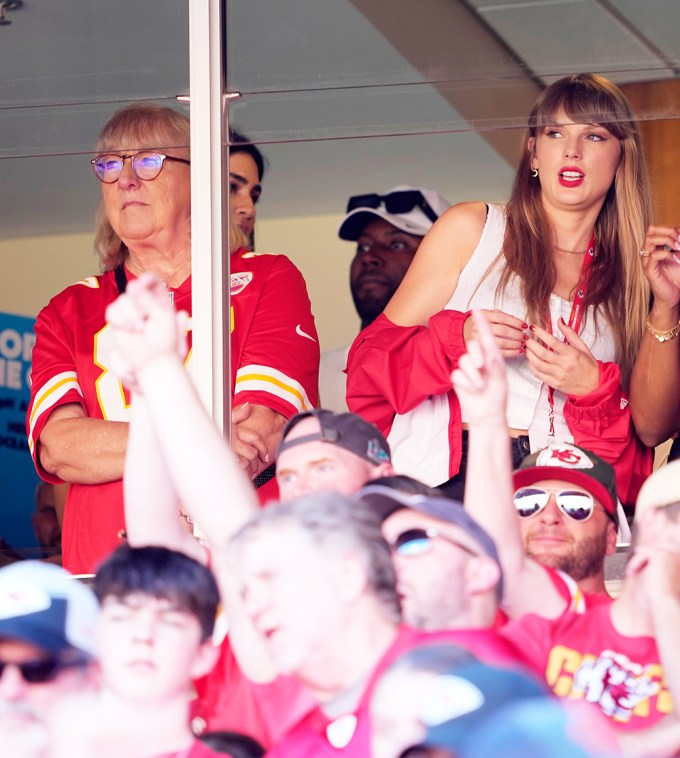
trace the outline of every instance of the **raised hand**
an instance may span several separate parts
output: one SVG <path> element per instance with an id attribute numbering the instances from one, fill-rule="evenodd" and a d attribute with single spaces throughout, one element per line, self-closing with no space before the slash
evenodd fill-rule
<path id="1" fill-rule="evenodd" d="M 124 383 L 135 388 L 135 375 L 147 365 L 162 356 L 183 360 L 187 352 L 186 334 L 191 323 L 187 312 L 175 312 L 166 290 L 159 278 L 151 274 L 144 274 L 137 279 L 130 281 L 125 292 L 107 308 L 106 317 L 113 335 L 115 348 L 111 361 L 113 369 Z"/>
<path id="2" fill-rule="evenodd" d="M 651 225 L 648 230 L 640 254 L 642 268 L 654 295 L 655 305 L 662 305 L 668 308 L 676 308 L 680 302 L 680 227 L 671 227 Z"/>
<path id="3" fill-rule="evenodd" d="M 599 387 L 600 366 L 587 346 L 573 329 L 560 319 L 557 326 L 565 337 L 566 342 L 556 338 L 546 330 L 538 326 L 531 326 L 531 330 L 537 339 L 527 341 L 525 351 L 527 360 L 533 374 L 544 383 L 566 394 L 577 396 L 585 396 Z"/>
<path id="4" fill-rule="evenodd" d="M 506 419 L 507 383 L 505 366 L 502 352 L 491 326 L 482 310 L 474 310 L 470 321 L 474 321 L 476 338 L 468 343 L 468 352 L 459 359 L 458 367 L 452 374 L 452 382 L 465 416 L 469 424 L 501 424 L 505 429 Z"/>

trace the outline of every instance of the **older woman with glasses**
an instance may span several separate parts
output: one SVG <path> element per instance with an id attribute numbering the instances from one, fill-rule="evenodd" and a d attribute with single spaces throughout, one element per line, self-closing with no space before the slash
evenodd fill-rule
<path id="1" fill-rule="evenodd" d="M 188 119 L 174 110 L 140 102 L 116 112 L 101 130 L 92 167 L 101 184 L 102 202 L 97 215 L 95 245 L 103 274 L 82 280 L 54 297 L 37 318 L 32 374 L 32 395 L 27 418 L 29 445 L 38 472 L 45 481 L 70 483 L 62 531 L 63 565 L 74 573 L 89 572 L 124 538 L 122 479 L 131 399 L 111 369 L 111 336 L 105 320 L 106 307 L 124 291 L 129 280 L 149 271 L 160 278 L 176 308 L 191 313 L 191 238 L 190 129 Z M 263 255 L 249 261 L 246 238 L 235 223 L 231 225 L 232 271 L 231 289 L 232 357 L 231 390 L 235 405 L 234 446 L 244 469 L 253 477 L 270 466 L 280 430 L 288 417 L 317 401 L 318 343 L 303 278 L 286 257 Z M 301 338 L 294 330 L 297 324 L 310 338 Z M 286 348 L 287 363 L 279 358 Z"/>

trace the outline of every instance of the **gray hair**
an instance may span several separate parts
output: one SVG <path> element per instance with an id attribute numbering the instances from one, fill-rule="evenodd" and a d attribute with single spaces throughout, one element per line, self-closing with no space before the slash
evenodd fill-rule
<path id="1" fill-rule="evenodd" d="M 356 554 L 361 560 L 365 568 L 368 587 L 388 618 L 395 621 L 400 619 L 399 601 L 396 589 L 396 577 L 389 548 L 382 535 L 380 518 L 362 503 L 347 496 L 332 492 L 321 492 L 304 496 L 285 503 L 275 503 L 263 509 L 232 538 L 231 545 L 236 547 L 263 530 L 270 530 L 288 526 L 298 529 L 312 543 L 323 551 L 339 555 Z"/>

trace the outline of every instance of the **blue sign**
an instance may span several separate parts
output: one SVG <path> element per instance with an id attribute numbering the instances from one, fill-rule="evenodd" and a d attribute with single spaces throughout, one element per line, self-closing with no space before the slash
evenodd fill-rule
<path id="1" fill-rule="evenodd" d="M 18 549 L 37 546 L 31 519 L 34 506 L 34 492 L 39 479 L 35 471 L 29 451 L 26 435 L 25 418 L 30 396 L 30 378 L 31 356 L 35 338 L 33 328 L 35 319 L 0 312 L 0 537 L 7 546 Z"/>

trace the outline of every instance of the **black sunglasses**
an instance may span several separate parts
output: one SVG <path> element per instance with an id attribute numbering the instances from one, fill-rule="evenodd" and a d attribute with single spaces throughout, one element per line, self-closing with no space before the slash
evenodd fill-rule
<path id="1" fill-rule="evenodd" d="M 382 205 L 388 213 L 405 214 L 418 207 L 433 223 L 438 219 L 438 215 L 432 208 L 420 190 L 404 190 L 392 192 L 386 195 L 381 195 L 376 193 L 353 196 L 349 198 L 346 211 L 348 213 L 358 208 L 370 208 L 377 209 Z"/>
<path id="2" fill-rule="evenodd" d="M 22 662 L 0 661 L 0 678 L 1 678 L 7 666 L 13 666 L 18 669 L 24 681 L 31 684 L 46 683 L 54 680 L 61 671 L 68 668 L 79 667 L 84 667 L 87 661 L 81 660 L 66 661 L 56 658 L 45 658 L 47 659 L 31 660 Z"/>
<path id="3" fill-rule="evenodd" d="M 456 540 L 445 535 L 434 529 L 413 528 L 400 533 L 393 543 L 389 545 L 391 551 L 400 555 L 409 557 L 422 555 L 429 552 L 432 546 L 431 543 L 433 539 L 441 539 L 460 548 L 471 555 L 477 556 L 479 554 L 469 547 Z"/>

